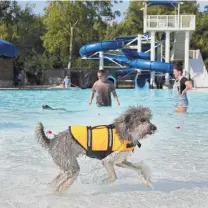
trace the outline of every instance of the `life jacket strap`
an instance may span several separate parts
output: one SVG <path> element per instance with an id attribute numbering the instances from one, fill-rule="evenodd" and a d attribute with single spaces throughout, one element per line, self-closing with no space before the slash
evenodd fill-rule
<path id="1" fill-rule="evenodd" d="M 107 128 L 110 129 L 108 128 L 114 129 L 115 127 L 115 125 L 114 124 L 110 124 L 108 125 L 100 125 L 91 127 L 92 131 L 93 129 L 102 128 Z"/>
<path id="2" fill-rule="evenodd" d="M 112 153 L 113 143 L 113 129 L 116 127 L 112 124 L 108 125 L 104 125 L 96 126 L 90 127 L 92 126 L 87 126 L 87 150 L 88 154 L 92 153 L 92 130 L 94 129 L 103 128 L 103 127 L 107 128 L 108 132 L 108 145 L 106 151 L 106 156 Z"/>
<path id="3" fill-rule="evenodd" d="M 113 142 L 113 129 L 110 125 L 107 127 L 108 131 L 108 141 L 107 154 L 110 154 L 112 152 Z"/>
<path id="4" fill-rule="evenodd" d="M 92 152 L 90 151 L 92 151 L 92 127 L 91 126 L 87 126 L 87 147 L 88 151 Z"/>

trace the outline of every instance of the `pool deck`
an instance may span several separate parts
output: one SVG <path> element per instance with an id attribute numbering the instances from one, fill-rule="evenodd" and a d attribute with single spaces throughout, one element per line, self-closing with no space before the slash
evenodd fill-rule
<path id="1" fill-rule="evenodd" d="M 57 86 L 57 87 L 52 85 L 48 85 L 34 86 L 30 85 L 32 86 L 26 86 L 21 88 L 17 87 L 5 88 L 1 88 L 0 86 L 0 90 L 42 90 L 53 89 L 51 90 L 56 89 L 61 89 L 65 90 L 76 89 L 81 89 L 77 87 L 73 87 L 66 89 L 67 88 L 62 88 Z M 208 88 L 194 88 L 190 91 L 197 92 L 208 93 Z"/>
<path id="2" fill-rule="evenodd" d="M 190 91 L 198 92 L 207 93 L 208 93 L 208 88 L 195 88 Z"/>
<path id="3" fill-rule="evenodd" d="M 3 88 L 0 87 L 0 90 L 39 90 L 54 89 L 62 89 L 67 90 L 65 89 L 70 89 L 74 88 L 72 89 L 78 89 L 76 88 L 81 89 L 77 87 L 66 88 L 62 88 L 57 86 L 50 85 L 46 85 L 34 86 L 30 85 L 32 86 L 25 86 L 20 88 L 20 87 Z"/>

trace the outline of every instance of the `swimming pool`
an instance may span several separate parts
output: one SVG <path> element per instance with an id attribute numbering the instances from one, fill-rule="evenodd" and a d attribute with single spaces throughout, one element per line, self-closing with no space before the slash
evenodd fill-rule
<path id="1" fill-rule="evenodd" d="M 208 93 L 189 92 L 190 107 L 188 114 L 179 114 L 173 113 L 172 90 L 156 90 L 144 91 L 126 90 L 117 90 L 121 104 L 118 108 L 113 100 L 113 108 L 96 108 L 95 103 L 89 108 L 88 101 L 90 90 L 23 90 L 21 91 L 0 91 L 0 139 L 0 185 L 0 207 L 41 208 L 89 207 L 93 208 L 102 207 L 155 207 L 189 207 L 206 208 L 208 201 L 208 165 L 207 161 L 208 151 L 208 130 L 207 126 L 208 116 Z M 48 184 L 58 172 L 51 158 L 45 150 L 41 148 L 34 138 L 34 129 L 37 122 L 41 121 L 45 126 L 45 130 L 52 130 L 54 134 L 65 129 L 70 125 L 95 125 L 111 123 L 118 114 L 131 105 L 144 105 L 151 108 L 153 112 L 153 122 L 158 126 L 158 132 L 153 136 L 142 142 L 142 148 L 136 150 L 131 159 L 132 161 L 145 160 L 151 167 L 153 174 L 152 180 L 155 190 L 143 187 L 135 173 L 117 168 L 118 179 L 114 184 L 107 186 L 101 185 L 101 181 L 106 177 L 106 173 L 99 161 L 83 157 L 79 159 L 81 168 L 80 176 L 65 196 L 58 196 L 52 192 Z M 41 111 L 41 105 L 47 104 L 54 108 L 59 107 L 66 108 L 69 112 L 51 111 Z M 181 129 L 175 129 L 178 125 Z"/>

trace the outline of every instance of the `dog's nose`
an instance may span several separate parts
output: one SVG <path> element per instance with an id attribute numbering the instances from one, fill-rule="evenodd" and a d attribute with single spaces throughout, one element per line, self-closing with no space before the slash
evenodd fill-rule
<path id="1" fill-rule="evenodd" d="M 154 125 L 152 125 L 152 130 L 155 131 L 157 130 L 157 127 Z"/>

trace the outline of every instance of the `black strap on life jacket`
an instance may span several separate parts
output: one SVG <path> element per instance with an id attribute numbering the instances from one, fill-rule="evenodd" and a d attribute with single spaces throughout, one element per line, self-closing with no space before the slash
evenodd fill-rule
<path id="1" fill-rule="evenodd" d="M 92 131 L 94 129 L 101 128 L 106 127 L 104 128 L 109 128 L 114 129 L 115 127 L 115 125 L 114 124 L 110 124 L 108 125 L 100 125 L 91 127 Z"/>
<path id="2" fill-rule="evenodd" d="M 87 146 L 88 154 L 92 153 L 92 130 L 102 128 L 104 127 L 107 128 L 108 132 L 108 145 L 106 149 L 107 154 L 108 156 L 111 152 L 112 154 L 113 140 L 113 130 L 115 127 L 114 123 L 109 125 L 102 125 L 96 126 L 90 127 L 92 126 L 87 126 Z"/>

